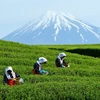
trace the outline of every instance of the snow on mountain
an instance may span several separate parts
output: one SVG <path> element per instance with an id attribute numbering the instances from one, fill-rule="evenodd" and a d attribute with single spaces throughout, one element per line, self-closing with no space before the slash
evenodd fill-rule
<path id="1" fill-rule="evenodd" d="M 2 39 L 5 40 L 6 40 L 18 42 L 26 44 L 91 44 L 100 43 L 100 28 L 97 27 L 92 25 L 87 24 L 79 20 L 75 17 L 69 14 L 61 13 L 60 13 L 49 11 L 47 14 L 38 20 L 34 22 L 35 21 L 32 21 L 26 24 L 20 28 L 14 31 Z"/>

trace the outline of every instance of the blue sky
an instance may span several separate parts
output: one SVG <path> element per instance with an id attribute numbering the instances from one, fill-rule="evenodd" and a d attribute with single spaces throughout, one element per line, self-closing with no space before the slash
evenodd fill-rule
<path id="1" fill-rule="evenodd" d="M 10 33 L 16 29 L 20 27 L 31 20 L 44 14 L 48 11 L 53 11 L 60 12 L 69 13 L 73 15 L 79 19 L 87 22 L 96 26 L 100 27 L 100 0 L 0 0 L 0 38 L 4 37 L 5 36 Z"/>

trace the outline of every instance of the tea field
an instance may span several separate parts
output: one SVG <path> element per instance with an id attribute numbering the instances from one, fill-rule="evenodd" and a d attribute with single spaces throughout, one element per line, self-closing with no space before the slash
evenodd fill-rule
<path id="1" fill-rule="evenodd" d="M 100 100 L 100 44 L 88 45 L 90 44 L 84 45 L 28 45 L 17 43 L 4 41 L 0 40 L 0 100 Z M 12 66 L 14 71 L 19 74 L 24 80 L 24 84 L 18 85 L 13 86 L 3 85 L 3 76 L 5 72 L 5 68 L 9 66 Z M 50 75 L 34 75 L 32 72 L 33 66 L 36 61 L 37 61 L 38 57 L 42 57 L 41 56 L 45 57 L 48 61 L 47 63 L 43 65 L 43 69 L 48 71 Z M 55 60 L 59 53 L 60 53 L 62 52 L 66 53 L 67 57 L 65 58 L 68 63 L 69 61 L 70 67 L 71 68 L 57 68 L 55 65 Z"/>

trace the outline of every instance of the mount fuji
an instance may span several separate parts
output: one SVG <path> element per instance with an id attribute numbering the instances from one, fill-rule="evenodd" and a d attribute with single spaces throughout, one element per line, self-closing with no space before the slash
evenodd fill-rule
<path id="1" fill-rule="evenodd" d="M 20 28 L 18 29 L 17 29 L 8 35 L 1 39 L 11 41 L 18 42 L 26 44 L 95 44 L 100 43 L 100 28 L 92 25 L 90 24 L 85 23 L 77 19 L 77 18 L 72 15 L 63 13 L 64 12 L 59 13 L 50 11 L 49 12 L 38 20 L 36 21 L 31 21 L 26 24 Z"/>

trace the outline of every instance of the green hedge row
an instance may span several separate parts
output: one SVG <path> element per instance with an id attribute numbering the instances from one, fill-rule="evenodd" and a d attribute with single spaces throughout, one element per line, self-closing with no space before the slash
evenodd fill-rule
<path id="1" fill-rule="evenodd" d="M 43 82 L 45 83 L 40 83 L 30 84 L 32 85 L 28 84 L 23 84 L 22 86 L 8 87 L 9 86 L 1 87 L 0 90 L 0 99 L 3 100 L 99 100 L 100 98 L 100 82 L 99 84 L 97 83 L 82 82 L 78 83 L 66 82 L 51 82 L 47 83 L 49 82 Z"/>

